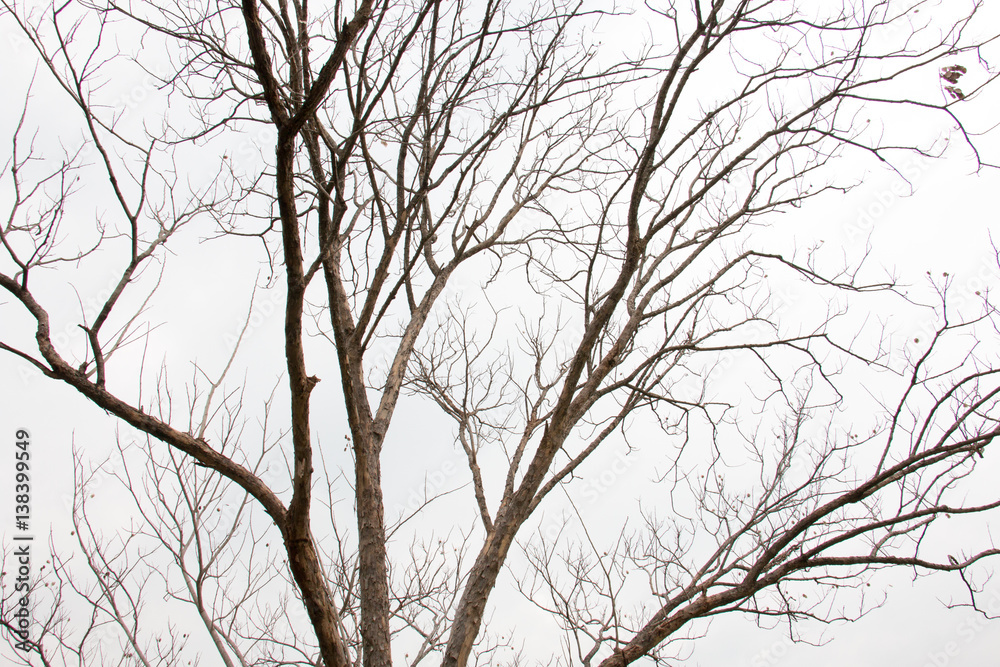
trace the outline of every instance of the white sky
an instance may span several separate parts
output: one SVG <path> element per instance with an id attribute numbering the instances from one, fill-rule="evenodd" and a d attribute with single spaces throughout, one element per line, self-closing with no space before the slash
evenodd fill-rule
<path id="1" fill-rule="evenodd" d="M 996 193 L 1000 191 L 1000 174 L 995 170 L 974 174 L 966 155 L 918 166 L 913 196 L 900 197 L 892 175 L 872 169 L 857 188 L 843 197 L 829 197 L 797 211 L 794 223 L 804 239 L 823 239 L 825 251 L 853 253 L 871 239 L 874 263 L 895 268 L 902 282 L 913 284 L 913 296 L 927 295 L 927 270 L 936 278 L 946 271 L 954 278 L 953 295 L 960 300 L 983 286 L 1000 292 L 989 232 L 1000 242 Z M 995 663 L 1000 651 L 1000 624 L 982 625 L 969 610 L 946 611 L 941 603 L 961 594 L 956 577 L 938 576 L 912 582 L 905 572 L 878 579 L 887 586 L 887 603 L 858 623 L 825 627 L 807 622 L 800 627 L 804 638 L 826 642 L 821 648 L 787 644 L 781 630 L 757 630 L 750 621 L 734 617 L 716 618 L 704 638 L 693 643 L 689 664 L 713 667 L 841 666 L 979 667 Z M 72 484 L 70 453 L 74 444 L 95 461 L 113 448 L 116 423 L 66 388 L 48 380 L 16 358 L 0 354 L 0 437 L 7 452 L 17 427 L 31 430 L 35 460 L 33 515 L 36 557 L 42 553 L 50 525 L 59 545 L 68 548 L 69 517 L 68 494 Z M 169 360 L 176 378 L 190 372 L 189 350 L 213 373 L 249 306 L 245 289 L 220 302 L 215 281 L 246 286 L 264 269 L 250 241 L 235 254 L 220 258 L 214 244 L 185 245 L 183 255 L 169 257 L 166 306 L 153 318 L 167 323 L 159 335 L 170 341 Z M 273 292 L 258 293 L 254 326 L 241 355 L 252 385 L 247 404 L 253 407 L 282 376 L 281 357 L 270 348 L 280 334 L 280 307 L 274 307 Z M 425 471 L 450 470 L 446 462 L 464 463 L 450 448 L 448 422 L 426 416 L 426 406 L 403 401 L 393 426 L 394 438 L 419 448 Z M 330 462 L 345 461 L 341 443 L 346 429 L 337 398 L 337 376 L 329 349 L 314 345 L 310 365 L 322 379 L 314 398 L 314 433 Z M 1 117 L 5 138 L 32 62 L 9 35 L 0 34 L 0 61 L 5 63 L 3 78 L 16 80 Z M 387 505 L 391 513 L 419 489 L 423 472 L 411 469 L 412 460 L 401 458 L 386 461 Z M 543 647 L 553 636 L 531 622 L 528 604 L 511 600 L 517 611 L 500 608 L 493 620 L 516 626 L 528 646 Z M 634 465 L 600 499 L 605 510 L 619 494 L 629 497 L 633 481 L 650 473 L 646 465 Z M 925 324 L 914 314 L 888 314 L 902 341 L 918 336 Z M 32 110 L 57 124 L 66 111 L 64 103 L 35 103 Z M 7 546 L 13 523 L 11 502 L 0 503 L 0 531 Z M 982 154 L 1000 162 L 1000 143 L 995 135 L 981 140 Z M 0 328 L 4 333 L 25 322 L 8 319 L 11 308 L 0 297 Z M 985 599 L 1000 613 L 1000 582 L 989 585 Z M 88 286 L 76 285 L 81 294 L 93 294 L 103 287 L 99 276 Z M 214 317 L 214 322 L 190 321 L 189 313 Z M 8 489 L 11 465 L 3 464 L 3 488 Z M 792 318 L 809 303 L 800 303 L 784 316 Z M 974 119 L 972 124 L 988 128 L 990 118 Z M 64 291 L 57 297 L 70 304 L 74 296 Z M 109 527 L 127 516 L 107 516 Z M 496 599 L 513 597 L 499 590 Z M 997 341 L 982 341 L 993 350 Z"/>

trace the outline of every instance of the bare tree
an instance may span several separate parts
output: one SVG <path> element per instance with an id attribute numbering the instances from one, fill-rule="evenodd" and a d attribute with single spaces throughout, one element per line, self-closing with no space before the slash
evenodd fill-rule
<path id="1" fill-rule="evenodd" d="M 937 280 L 936 327 L 920 351 L 902 362 L 889 332 L 851 331 L 845 309 L 906 302 L 894 279 L 868 269 L 863 253 L 837 265 L 819 247 L 796 247 L 768 233 L 780 213 L 835 201 L 853 185 L 834 165 L 883 164 L 895 169 L 907 155 L 938 156 L 948 127 L 983 167 L 964 119 L 994 76 L 983 59 L 996 36 L 981 33 L 980 2 L 942 10 L 922 1 L 812 3 L 706 0 L 618 8 L 577 2 L 339 2 L 318 9 L 298 0 L 158 4 L 90 0 L 43 7 L 4 0 L 4 26 L 18 31 L 40 66 L 32 87 L 53 87 L 72 108 L 77 125 L 55 128 L 35 108 L 42 93 L 28 93 L 6 159 L 1 286 L 7 294 L 0 348 L 67 385 L 147 438 L 115 468 L 143 520 L 110 542 L 93 530 L 82 476 L 73 512 L 90 584 L 80 584 L 59 560 L 50 581 L 88 601 L 93 624 L 112 624 L 128 664 L 174 664 L 186 650 L 187 634 L 142 635 L 143 586 L 162 558 L 166 596 L 195 606 L 204 635 L 223 664 L 392 665 L 438 660 L 446 667 L 524 662 L 515 637 L 483 629 L 504 571 L 519 567 L 518 587 L 564 631 L 563 648 L 539 660 L 611 666 L 668 659 L 673 640 L 698 620 L 729 611 L 790 620 L 852 618 L 869 604 L 846 590 L 888 565 L 959 573 L 975 606 L 977 563 L 1000 552 L 989 540 L 942 552 L 934 528 L 945 515 L 989 517 L 1000 501 L 977 482 L 998 424 L 997 312 L 984 291 L 973 310 L 952 313 L 948 277 Z M 156 375 L 148 369 L 171 278 L 166 258 L 191 256 L 203 238 L 219 259 L 284 269 L 245 292 L 282 297 L 284 382 L 264 406 L 287 401 L 287 431 L 274 434 L 253 417 L 230 370 L 256 361 L 240 351 L 253 311 L 216 374 L 194 359 L 194 379 L 178 386 L 166 359 Z M 404 426 L 390 427 L 403 398 L 437 407 L 455 426 L 444 432 L 468 466 L 460 482 L 425 486 L 420 502 L 399 516 L 386 509 L 384 469 L 421 460 Z M 663 459 L 636 519 L 606 535 L 573 495 L 616 441 Z M 54 610 L 37 653 L 93 665 L 110 659 Z M 838 426 L 837 410 L 853 409 L 857 377 L 886 386 L 890 399 L 863 435 Z M 95 307 L 65 308 L 57 286 L 78 284 L 89 267 L 118 271 Z M 349 461 L 326 463 L 316 416 L 344 410 Z M 139 71 L 150 82 L 145 110 L 102 98 L 103 90 Z M 817 317 L 795 317 L 770 290 L 790 281 L 828 307 Z M 536 530 L 545 507 L 561 505 L 575 517 L 554 534 Z M 305 605 L 310 635 L 273 604 L 291 593 Z M 936 130 L 930 140 L 895 128 L 900 113 L 917 114 Z M 746 391 L 715 372 L 744 360 L 755 365 Z M 336 365 L 341 389 L 321 403 L 314 392 L 328 364 Z M 806 585 L 859 606 L 854 614 L 797 592 Z M 451 529 L 430 538 L 414 527 L 426 519 Z M 462 498 L 472 514 L 435 500 Z M 977 80 L 961 62 L 980 57 Z M 84 141 L 46 142 L 48 132 Z M 263 474 L 276 459 L 288 472 Z"/>

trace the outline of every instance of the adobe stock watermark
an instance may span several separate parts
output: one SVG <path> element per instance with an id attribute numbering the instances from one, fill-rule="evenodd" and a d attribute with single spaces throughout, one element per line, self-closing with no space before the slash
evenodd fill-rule
<path id="1" fill-rule="evenodd" d="M 170 78 L 171 74 L 163 64 L 156 64 L 152 71 L 148 71 L 130 88 L 119 95 L 108 105 L 117 115 L 116 121 L 123 119 L 138 107 L 150 100 L 156 93 L 161 91 L 166 86 L 165 82 Z"/>
<path id="2" fill-rule="evenodd" d="M 689 403 L 703 403 L 711 398 L 706 396 L 706 392 L 713 386 L 725 386 L 725 380 L 729 379 L 736 373 L 747 372 L 749 365 L 759 358 L 750 352 L 750 344 L 755 343 L 767 345 L 780 336 L 779 326 L 781 321 L 794 315 L 796 306 L 803 298 L 800 287 L 797 283 L 779 283 L 770 290 L 768 296 L 769 312 L 764 320 L 760 318 L 745 322 L 738 329 L 747 343 L 747 347 L 743 354 L 733 350 L 726 350 L 719 352 L 713 362 L 701 373 L 689 372 L 670 388 L 669 394 L 672 398 Z"/>
<path id="3" fill-rule="evenodd" d="M 277 313 L 284 315 L 284 292 L 276 287 L 262 290 L 266 293 L 262 299 L 254 298 L 248 318 L 236 323 L 232 330 L 222 335 L 222 343 L 226 348 L 231 350 L 239 343 L 247 341 Z"/>
<path id="4" fill-rule="evenodd" d="M 576 504 L 577 509 L 581 511 L 586 508 L 595 506 L 614 488 L 619 485 L 629 472 L 634 463 L 634 458 L 630 460 L 627 450 L 618 450 L 612 460 L 604 464 L 600 472 L 594 475 L 582 475 L 579 480 L 574 486 L 574 490 L 578 492 L 579 499 Z M 551 542 L 555 541 L 562 531 L 565 524 L 562 516 L 558 517 L 552 516 L 543 520 L 537 531 L 542 538 Z"/>
<path id="5" fill-rule="evenodd" d="M 890 185 L 869 197 L 868 203 L 861 206 L 855 219 L 844 227 L 843 232 L 848 242 L 853 243 L 859 239 L 867 239 L 878 222 L 887 216 L 892 209 L 903 199 L 913 194 L 917 188 L 918 182 L 924 180 L 926 175 L 936 163 L 934 158 L 924 155 L 918 155 L 908 160 L 900 166 L 899 173 L 903 178 L 894 178 Z"/>
<path id="6" fill-rule="evenodd" d="M 927 272 L 929 280 L 938 285 L 944 284 L 947 291 L 949 313 L 962 313 L 971 306 L 986 305 L 990 287 L 996 285 L 1000 278 L 1000 266 L 984 263 L 978 266 L 974 273 L 954 276 L 947 272 L 931 277 L 931 271 Z M 914 352 L 921 352 L 942 326 L 942 320 L 935 318 L 924 318 L 916 328 L 912 329 L 906 344 Z"/>
<path id="7" fill-rule="evenodd" d="M 970 645 L 988 628 L 995 632 L 998 628 L 995 620 L 988 619 L 981 613 L 971 612 L 954 628 L 957 638 L 948 641 L 938 649 L 927 653 L 921 667 L 947 667 L 962 654 L 962 648 Z M 988 600 L 983 604 L 978 605 L 980 609 L 994 619 L 1000 616 L 1000 591 L 993 590 Z"/>
<path id="8" fill-rule="evenodd" d="M 954 631 L 957 637 L 946 642 L 937 649 L 927 652 L 922 663 L 914 667 L 950 667 L 962 653 L 963 647 L 969 646 L 988 629 L 997 630 L 996 622 L 976 612 L 970 614 L 957 624 Z M 749 667 L 776 667 L 786 659 L 795 644 L 789 637 L 785 636 L 755 654 L 749 661 Z M 1000 592 L 994 590 L 985 604 L 979 604 L 980 608 L 992 617 L 1000 616 Z"/>
<path id="9" fill-rule="evenodd" d="M 425 475 L 423 486 L 411 488 L 404 501 L 397 502 L 394 507 L 394 513 L 400 517 L 408 517 L 416 513 L 423 507 L 444 493 L 448 492 L 449 481 L 462 469 L 461 460 L 458 456 L 445 460 L 439 467 Z"/>
<path id="10" fill-rule="evenodd" d="M 14 645 L 18 651 L 27 652 L 32 650 L 31 631 L 32 620 L 31 609 L 31 592 L 32 588 L 31 571 L 33 538 L 31 534 L 33 482 L 34 476 L 32 461 L 32 439 L 28 429 L 20 428 L 13 433 L 11 457 L 14 471 L 14 483 L 11 496 L 14 506 L 16 532 L 13 537 L 14 545 L 13 556 L 15 563 L 15 579 L 13 603 L 16 609 L 11 616 L 8 628 L 18 638 Z"/>
<path id="11" fill-rule="evenodd" d="M 760 651 L 751 658 L 750 663 L 750 667 L 774 667 L 783 661 L 795 644 L 789 637 L 786 636 L 774 642 L 768 647 Z"/>

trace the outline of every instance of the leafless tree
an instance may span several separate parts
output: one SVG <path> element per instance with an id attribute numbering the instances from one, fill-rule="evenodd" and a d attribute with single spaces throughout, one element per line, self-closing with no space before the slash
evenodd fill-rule
<path id="1" fill-rule="evenodd" d="M 105 665 L 111 657 L 86 641 L 95 624 L 113 624 L 124 664 L 175 664 L 188 649 L 186 632 L 152 630 L 138 621 L 158 560 L 166 596 L 195 606 L 204 635 L 223 664 L 393 665 L 438 660 L 445 666 L 527 663 L 516 635 L 483 628 L 505 571 L 517 570 L 517 587 L 562 629 L 563 645 L 537 659 L 584 665 L 666 664 L 678 638 L 698 620 L 729 611 L 791 620 L 852 618 L 871 603 L 849 591 L 889 565 L 959 573 L 975 605 L 977 563 L 1000 552 L 988 539 L 943 551 L 936 528 L 947 516 L 989 517 L 1000 501 L 980 480 L 998 427 L 997 313 L 985 291 L 958 313 L 949 299 L 950 277 L 936 279 L 935 330 L 904 362 L 890 332 L 851 329 L 847 311 L 908 302 L 893 279 L 869 270 L 863 251 L 839 263 L 820 247 L 795 247 L 779 234 L 778 214 L 836 202 L 860 178 L 837 170 L 840 165 L 899 165 L 909 156 L 937 157 L 947 131 L 984 167 L 966 120 L 994 77 L 984 58 L 996 39 L 979 20 L 980 3 L 751 1 L 697 0 L 620 7 L 582 2 L 335 2 L 320 8 L 299 0 L 158 4 L 92 0 L 40 6 L 5 0 L 2 20 L 39 64 L 5 156 L 1 286 L 6 293 L 0 347 L 141 433 L 145 445 L 126 448 L 115 474 L 142 515 L 134 528 L 111 540 L 94 531 L 82 472 L 73 506 L 87 585 L 56 560 L 51 589 L 76 593 L 91 606 L 91 625 L 72 630 L 56 595 L 37 655 Z M 168 258 L 194 256 L 201 238 L 222 261 L 282 268 L 241 295 L 281 294 L 284 381 L 264 406 L 287 403 L 287 431 L 275 433 L 253 417 L 231 369 L 256 363 L 240 350 L 253 310 L 216 375 L 192 357 L 194 379 L 178 386 L 166 359 L 156 374 L 145 365 L 165 343 L 155 333 L 170 303 Z M 426 484 L 419 501 L 399 515 L 386 508 L 384 475 L 422 460 L 406 425 L 389 428 L 403 399 L 437 407 L 455 426 L 442 432 L 467 464 L 460 483 Z M 614 442 L 659 456 L 656 474 L 635 518 L 608 533 L 573 496 Z M 95 304 L 68 310 L 58 291 L 109 265 L 118 273 Z M 867 408 L 856 379 L 886 387 L 880 414 L 863 434 L 843 426 L 839 412 Z M 344 410 L 349 460 L 322 453 L 316 417 Z M 106 89 L 139 72 L 148 106 L 102 97 Z M 821 315 L 800 316 L 772 293 L 778 284 L 795 284 Z M 40 100 L 58 93 L 77 123 L 40 113 Z M 312 631 L 294 623 L 275 601 L 301 599 Z M 934 134 L 915 136 L 895 127 L 901 113 L 924 119 Z M 538 528 L 547 506 L 571 510 L 555 532 Z M 341 388 L 330 397 L 313 393 L 335 364 Z M 227 301 L 233 295 L 206 271 L 199 288 Z M 754 364 L 738 384 L 719 375 L 734 365 Z"/>

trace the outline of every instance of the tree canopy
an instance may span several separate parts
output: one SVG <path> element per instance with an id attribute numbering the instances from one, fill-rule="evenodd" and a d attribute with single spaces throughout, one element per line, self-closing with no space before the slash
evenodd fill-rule
<path id="1" fill-rule="evenodd" d="M 996 30 L 981 2 L 721 0 L 621 4 L 555 1 L 178 2 L 73 1 L 52 5 L 4 1 L 0 21 L 35 74 L 4 84 L 24 102 L 6 121 L 0 263 L 0 348 L 12 360 L 74 390 L 123 424 L 114 467 L 78 460 L 73 509 L 76 562 L 56 547 L 52 569 L 38 578 L 31 650 L 13 654 L 30 664 L 178 664 L 273 665 L 672 664 L 699 621 L 726 613 L 784 622 L 853 620 L 879 602 L 865 591 L 882 568 L 951 572 L 973 607 L 997 548 L 985 528 L 1000 506 L 990 449 L 998 428 L 997 313 L 987 287 L 957 290 L 954 275 L 934 275 L 920 288 L 886 268 L 894 258 L 868 243 L 877 209 L 840 209 L 871 174 L 892 174 L 881 208 L 910 193 L 938 157 L 959 156 L 974 171 L 993 169 L 987 149 Z M 87 490 L 106 480 L 127 491 L 135 519 L 110 538 Z M 539 654 L 521 650 L 525 625 L 505 611 L 517 591 L 553 636 Z M 895 313 L 921 316 L 927 331 L 912 338 Z M 197 611 L 192 624 L 172 616 L 176 603 Z M 946 526 L 951 516 L 962 521 L 957 540 Z"/>

